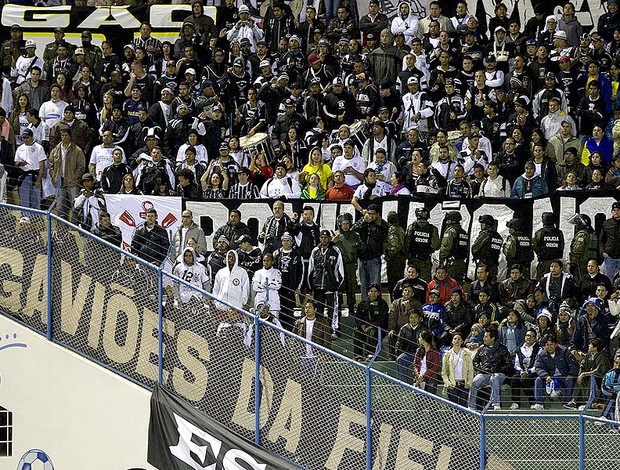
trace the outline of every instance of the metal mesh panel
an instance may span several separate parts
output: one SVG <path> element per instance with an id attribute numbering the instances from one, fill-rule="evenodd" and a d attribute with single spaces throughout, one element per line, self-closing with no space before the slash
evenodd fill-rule
<path id="1" fill-rule="evenodd" d="M 164 332 L 163 385 L 174 394 L 191 402 L 201 411 L 248 439 L 254 440 L 254 425 L 247 420 L 238 418 L 240 408 L 254 409 L 254 378 L 253 319 L 247 315 L 209 297 L 187 283 L 179 282 L 169 274 L 164 274 L 163 279 L 166 301 L 164 312 Z M 193 276 L 183 276 L 191 284 Z"/>
<path id="2" fill-rule="evenodd" d="M 373 374 L 372 385 L 373 450 L 374 460 L 374 468 L 413 468 L 414 463 L 420 464 L 420 468 L 473 469 L 480 467 L 480 420 L 477 416 L 439 401 L 414 390 L 404 388 L 394 381 Z M 392 428 L 390 432 L 384 423 L 388 423 Z"/>
<path id="3" fill-rule="evenodd" d="M 365 371 L 361 368 L 306 344 L 295 335 L 281 333 L 264 323 L 261 328 L 260 354 L 262 391 L 261 398 L 261 444 L 269 450 L 280 454 L 309 468 L 357 469 L 364 468 L 366 431 Z"/>
<path id="4" fill-rule="evenodd" d="M 44 334 L 47 330 L 47 289 L 48 279 L 46 246 L 47 242 L 46 217 L 25 209 L 21 211 L 11 210 L 4 206 L 0 206 L 0 277 L 3 281 L 3 292 L 0 296 L 0 310 L 21 321 Z"/>
<path id="5" fill-rule="evenodd" d="M 545 470 L 550 468 L 572 470 L 579 467 L 579 422 L 576 416 L 570 417 L 555 416 L 551 417 L 523 418 L 524 419 L 495 417 L 487 415 L 485 419 L 486 423 L 486 452 L 488 464 L 488 468 L 508 468 L 528 470 L 540 469 Z"/>
<path id="6" fill-rule="evenodd" d="M 125 256 L 104 244 L 97 238 L 78 231 L 64 221 L 56 220 L 53 237 L 52 294 L 54 314 L 52 335 L 54 339 L 148 386 L 153 386 L 157 380 L 157 360 L 153 361 L 152 355 L 157 353 L 157 318 L 158 314 L 157 273 L 155 269 Z"/>
<path id="7" fill-rule="evenodd" d="M 584 422 L 585 453 L 584 460 L 586 469 L 591 470 L 606 470 L 617 467 L 618 463 L 618 451 L 620 448 L 620 424 L 607 420 L 585 417 Z"/>

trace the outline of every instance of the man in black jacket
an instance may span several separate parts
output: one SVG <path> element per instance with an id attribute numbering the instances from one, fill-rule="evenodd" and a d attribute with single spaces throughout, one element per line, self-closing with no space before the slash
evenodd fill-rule
<path id="1" fill-rule="evenodd" d="M 381 257 L 383 253 L 383 246 L 388 234 L 388 224 L 380 218 L 379 208 L 376 204 L 372 204 L 365 210 L 363 218 L 354 224 L 352 230 L 358 234 L 361 240 L 358 252 L 358 268 L 361 287 L 361 299 L 367 299 L 368 289 L 371 284 L 380 284 L 381 280 Z"/>
<path id="2" fill-rule="evenodd" d="M 483 340 L 484 344 L 480 347 L 473 361 L 474 368 L 476 373 L 472 383 L 469 395 L 469 408 L 475 412 L 477 404 L 477 397 L 479 389 L 484 386 L 490 384 L 491 388 L 490 404 L 494 410 L 501 410 L 500 397 L 500 388 L 507 376 L 511 376 L 514 371 L 511 354 L 505 345 L 501 344 L 498 339 L 498 330 L 493 328 L 487 328 L 484 334 Z"/>
<path id="3" fill-rule="evenodd" d="M 131 250 L 133 254 L 154 265 L 159 266 L 163 262 L 167 255 L 170 243 L 167 232 L 157 223 L 157 211 L 152 208 L 147 210 L 146 215 L 147 219 L 136 231 L 132 240 L 131 246 Z"/>
<path id="4" fill-rule="evenodd" d="M 613 282 L 615 273 L 620 267 L 620 202 L 617 201 L 612 204 L 612 217 L 608 219 L 603 223 L 603 227 L 599 238 L 602 255 L 604 258 L 604 274 Z"/>

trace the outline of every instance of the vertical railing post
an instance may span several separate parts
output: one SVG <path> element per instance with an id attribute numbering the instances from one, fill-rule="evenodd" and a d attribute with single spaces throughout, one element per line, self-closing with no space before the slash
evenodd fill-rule
<path id="1" fill-rule="evenodd" d="M 585 457 L 586 459 L 585 450 L 585 422 L 584 415 L 580 413 L 579 418 L 579 470 L 585 470 Z"/>
<path id="2" fill-rule="evenodd" d="M 51 341 L 53 336 L 53 328 L 52 324 L 53 314 L 53 281 L 52 277 L 53 275 L 52 262 L 53 264 L 52 255 L 52 218 L 50 212 L 46 213 L 47 249 L 47 339 Z"/>
<path id="3" fill-rule="evenodd" d="M 372 470 L 372 375 L 371 370 L 374 363 L 381 350 L 382 344 L 382 331 L 380 327 L 377 330 L 378 339 L 377 337 L 377 346 L 374 354 L 368 363 L 366 369 L 366 470 Z"/>
<path id="4" fill-rule="evenodd" d="M 161 266 L 157 269 L 158 283 L 158 384 L 163 386 L 163 355 L 164 354 L 163 339 L 163 270 Z"/>
<path id="5" fill-rule="evenodd" d="M 255 352 L 255 438 L 254 440 L 256 445 L 260 445 L 261 440 L 260 433 L 260 417 L 261 395 L 260 372 L 260 360 L 261 338 L 261 332 L 258 308 L 255 314 L 254 320 Z"/>
<path id="6" fill-rule="evenodd" d="M 484 470 L 486 466 L 486 420 L 485 415 L 481 413 L 480 416 L 481 423 L 480 424 L 480 470 Z"/>

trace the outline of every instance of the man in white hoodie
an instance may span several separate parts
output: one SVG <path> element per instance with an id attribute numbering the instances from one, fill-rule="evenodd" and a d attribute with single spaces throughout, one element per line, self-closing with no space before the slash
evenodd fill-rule
<path id="1" fill-rule="evenodd" d="M 391 25 L 391 32 L 394 36 L 398 33 L 403 33 L 405 38 L 405 42 L 408 46 L 412 45 L 413 38 L 417 37 L 418 25 L 418 19 L 412 11 L 409 3 L 405 1 L 401 1 L 398 6 L 398 12 L 397 16 L 393 18 Z"/>
<path id="2" fill-rule="evenodd" d="M 229 250 L 227 254 L 227 265 L 216 273 L 212 294 L 218 299 L 237 308 L 242 309 L 248 304 L 250 289 L 250 284 L 248 276 L 245 270 L 238 265 L 237 253 L 233 250 Z"/>
<path id="3" fill-rule="evenodd" d="M 279 319 L 280 307 L 280 299 L 279 290 L 282 286 L 282 275 L 280 271 L 273 267 L 274 259 L 273 254 L 269 253 L 265 253 L 263 257 L 263 268 L 258 270 L 254 275 L 252 281 L 252 290 L 255 294 L 254 301 L 255 306 L 265 302 L 269 304 L 269 313 Z"/>

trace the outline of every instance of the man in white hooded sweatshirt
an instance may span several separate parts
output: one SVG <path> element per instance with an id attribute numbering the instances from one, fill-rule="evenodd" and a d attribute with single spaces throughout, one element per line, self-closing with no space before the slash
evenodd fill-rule
<path id="1" fill-rule="evenodd" d="M 237 253 L 233 250 L 227 252 L 227 266 L 221 269 L 217 272 L 214 280 L 213 295 L 218 299 L 237 308 L 242 309 L 247 305 L 250 291 L 250 284 L 248 276 L 245 270 L 238 265 Z"/>

